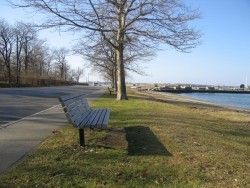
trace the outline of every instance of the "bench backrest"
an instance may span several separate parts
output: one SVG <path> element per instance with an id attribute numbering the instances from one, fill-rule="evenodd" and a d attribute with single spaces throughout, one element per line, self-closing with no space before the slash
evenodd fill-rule
<path id="1" fill-rule="evenodd" d="M 81 122 L 83 114 L 88 112 L 90 108 L 87 101 L 83 96 L 81 93 L 81 95 L 77 94 L 71 94 L 73 95 L 68 95 L 59 97 L 59 100 L 63 108 L 67 118 L 72 125 L 76 127 L 78 127 Z"/>

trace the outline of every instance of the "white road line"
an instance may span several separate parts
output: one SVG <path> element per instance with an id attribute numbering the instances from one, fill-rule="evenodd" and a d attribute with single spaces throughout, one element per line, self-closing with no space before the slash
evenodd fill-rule
<path id="1" fill-rule="evenodd" d="M 59 106 L 62 106 L 60 105 L 56 105 L 54 106 L 53 106 L 49 108 L 44 110 L 31 115 L 25 117 L 15 121 L 10 122 L 6 124 L 0 125 L 0 129 L 3 128 L 7 127 L 8 126 L 19 122 L 23 120 L 27 119 L 36 115 L 38 115 L 47 111 L 51 109 L 55 108 Z"/>

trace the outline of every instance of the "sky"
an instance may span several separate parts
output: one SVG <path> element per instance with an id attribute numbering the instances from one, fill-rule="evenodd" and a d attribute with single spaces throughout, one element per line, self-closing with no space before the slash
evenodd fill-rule
<path id="1" fill-rule="evenodd" d="M 175 84 L 179 83 L 192 84 L 201 84 L 227 86 L 238 86 L 242 84 L 250 85 L 250 0 L 184 0 L 185 3 L 193 8 L 199 8 L 201 14 L 201 18 L 192 24 L 202 33 L 201 44 L 195 48 L 189 53 L 184 53 L 178 52 L 163 44 L 160 49 L 150 61 L 142 63 L 141 66 L 147 76 L 142 76 L 134 74 L 130 74 L 126 79 L 127 82 L 140 83 L 168 83 Z M 46 30 L 39 33 L 39 38 L 48 40 L 49 45 L 56 48 L 73 46 L 76 37 L 70 33 L 64 33 L 50 30 Z M 36 18 L 32 18 L 28 12 L 21 9 L 14 9 L 8 6 L 5 0 L 0 1 L 0 19 L 3 18 L 11 24 L 13 24 L 17 21 L 32 22 L 36 22 Z M 80 81 L 85 81 L 89 78 L 90 81 L 102 81 L 102 78 L 95 73 L 90 71 L 86 66 L 86 62 L 80 56 L 72 55 L 67 58 L 69 63 L 73 68 L 82 67 L 86 70 Z"/>

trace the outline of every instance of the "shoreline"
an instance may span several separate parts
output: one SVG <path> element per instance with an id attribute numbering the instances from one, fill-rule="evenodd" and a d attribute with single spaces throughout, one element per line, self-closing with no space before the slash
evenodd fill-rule
<path id="1" fill-rule="evenodd" d="M 230 110 L 243 112 L 248 113 L 250 113 L 250 109 L 245 108 L 241 107 L 231 106 L 223 104 L 212 102 L 205 101 L 197 99 L 191 98 L 185 96 L 181 96 L 180 93 L 161 92 L 150 91 L 151 92 L 147 92 L 147 93 L 164 97 L 164 98 L 185 102 L 191 102 L 189 103 L 208 105 L 212 107 L 217 107 L 226 109 Z"/>
<path id="2" fill-rule="evenodd" d="M 175 93 L 173 94 L 189 93 L 215 93 L 232 94 L 250 94 L 250 91 L 248 90 L 197 90 L 181 89 L 162 89 L 159 91 L 157 92 Z"/>

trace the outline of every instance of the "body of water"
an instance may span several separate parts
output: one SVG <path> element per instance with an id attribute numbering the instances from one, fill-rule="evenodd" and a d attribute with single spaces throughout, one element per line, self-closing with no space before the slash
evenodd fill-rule
<path id="1" fill-rule="evenodd" d="M 250 94 L 235 94 L 217 93 L 184 93 L 179 95 L 186 97 L 200 100 L 210 102 L 221 104 L 234 107 L 238 107 L 248 109 L 250 109 Z"/>

